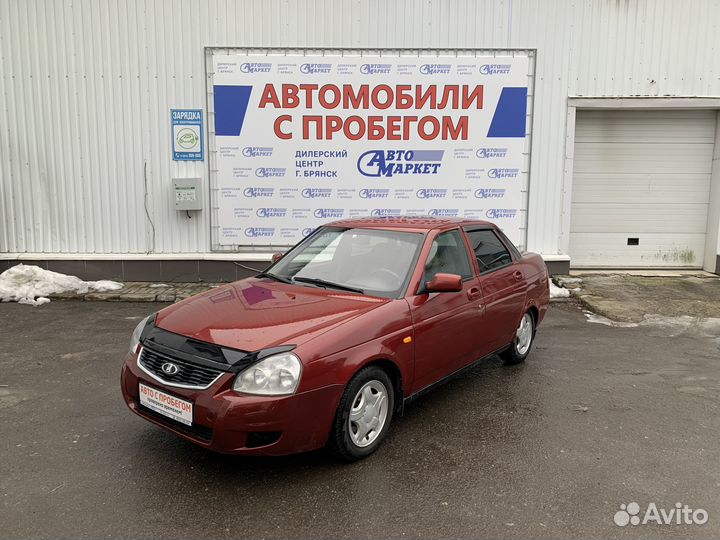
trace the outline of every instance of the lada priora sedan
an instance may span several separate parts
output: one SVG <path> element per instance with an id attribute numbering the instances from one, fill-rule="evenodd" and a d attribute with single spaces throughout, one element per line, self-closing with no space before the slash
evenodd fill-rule
<path id="1" fill-rule="evenodd" d="M 252 455 L 281 455 L 329 446 L 348 461 L 363 458 L 379 448 L 393 420 L 409 401 L 481 359 L 497 353 L 508 365 L 523 362 L 531 350 L 536 330 L 546 313 L 549 297 L 547 269 L 539 254 L 521 253 L 494 224 L 481 221 L 419 217 L 348 219 L 320 227 L 285 254 L 273 256 L 274 262 L 265 272 L 181 301 L 143 320 L 134 331 L 121 376 L 122 393 L 129 408 L 141 417 L 195 443 L 217 452 Z"/>

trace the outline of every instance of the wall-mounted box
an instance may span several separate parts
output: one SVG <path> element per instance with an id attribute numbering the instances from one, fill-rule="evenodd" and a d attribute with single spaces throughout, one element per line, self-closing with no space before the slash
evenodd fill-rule
<path id="1" fill-rule="evenodd" d="M 173 178 L 175 209 L 183 211 L 194 210 L 202 210 L 202 200 L 200 190 L 201 182 L 201 178 Z"/>

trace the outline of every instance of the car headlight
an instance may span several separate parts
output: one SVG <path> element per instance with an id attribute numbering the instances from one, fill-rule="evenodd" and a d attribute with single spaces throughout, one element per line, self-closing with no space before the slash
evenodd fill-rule
<path id="1" fill-rule="evenodd" d="M 251 366 L 238 374 L 233 385 L 233 390 L 244 393 L 259 395 L 284 395 L 293 394 L 297 389 L 300 379 L 302 365 L 298 357 L 291 353 L 282 353 L 267 358 Z"/>
<path id="2" fill-rule="evenodd" d="M 137 353 L 138 347 L 140 340 L 141 335 L 145 327 L 152 315 L 143 319 L 136 327 L 132 334 L 130 342 L 130 352 L 134 354 Z"/>

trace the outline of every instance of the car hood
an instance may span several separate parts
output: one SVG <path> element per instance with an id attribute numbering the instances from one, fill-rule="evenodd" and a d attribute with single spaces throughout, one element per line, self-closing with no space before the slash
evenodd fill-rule
<path id="1" fill-rule="evenodd" d="M 336 290 L 285 284 L 265 278 L 249 278 L 192 297 L 161 310 L 156 317 L 156 325 L 164 330 L 221 346 L 247 351 L 253 351 L 285 344 L 302 344 L 350 319 L 377 308 L 391 300 L 359 295 Z"/>

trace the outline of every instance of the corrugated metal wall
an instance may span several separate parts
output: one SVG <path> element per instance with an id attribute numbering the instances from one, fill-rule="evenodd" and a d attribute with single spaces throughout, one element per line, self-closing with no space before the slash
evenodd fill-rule
<path id="1" fill-rule="evenodd" d="M 528 248 L 550 254 L 559 252 L 567 96 L 720 96 L 720 5 L 719 1 L 543 0 L 476 1 L 472 0 L 252 0 L 163 0 L 0 0 L 0 213 L 0 252 L 97 253 L 196 253 L 210 250 L 209 210 L 192 220 L 172 208 L 171 177 L 201 176 L 207 186 L 207 163 L 175 163 L 170 160 L 169 108 L 205 108 L 205 46 L 369 48 L 537 48 L 529 213 Z"/>

